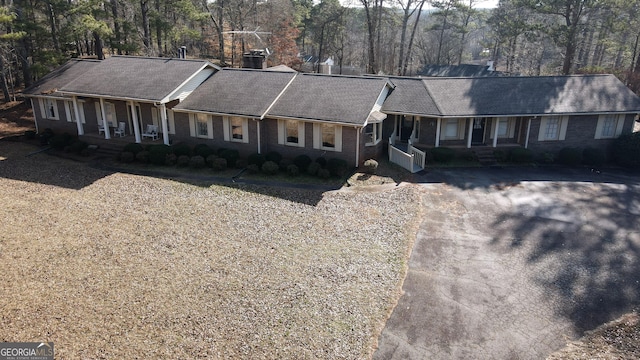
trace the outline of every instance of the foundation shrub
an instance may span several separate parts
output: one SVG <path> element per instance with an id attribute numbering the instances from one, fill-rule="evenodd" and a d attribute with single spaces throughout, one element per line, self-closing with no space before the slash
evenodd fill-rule
<path id="1" fill-rule="evenodd" d="M 191 168 L 198 169 L 203 168 L 206 166 L 206 162 L 204 157 L 199 155 L 195 155 L 189 159 L 189 165 Z"/>
<path id="2" fill-rule="evenodd" d="M 180 156 L 187 156 L 191 155 L 191 150 L 188 144 L 180 143 L 173 146 L 173 153 L 180 158 Z"/>
<path id="3" fill-rule="evenodd" d="M 634 132 L 636 133 L 622 135 L 613 141 L 611 151 L 612 158 L 618 165 L 629 168 L 640 168 L 640 150 L 640 132 Z"/>
<path id="4" fill-rule="evenodd" d="M 83 141 L 77 140 L 76 140 L 69 145 L 69 151 L 71 152 L 80 154 L 83 150 L 87 149 L 89 144 Z"/>
<path id="5" fill-rule="evenodd" d="M 185 167 L 189 166 L 190 161 L 190 157 L 186 155 L 181 155 L 177 157 L 177 166 L 180 167 Z"/>
<path id="6" fill-rule="evenodd" d="M 546 164 L 552 164 L 555 162 L 556 156 L 554 153 L 550 152 L 543 152 L 538 155 L 537 160 L 539 163 Z"/>
<path id="7" fill-rule="evenodd" d="M 212 167 L 215 160 L 216 158 L 217 160 L 218 156 L 214 154 L 207 156 L 205 160 L 206 160 L 206 164 L 210 167 Z"/>
<path id="8" fill-rule="evenodd" d="M 566 148 L 561 149 L 558 155 L 558 161 L 562 164 L 570 166 L 575 166 L 581 164 L 582 160 L 582 151 L 577 148 L 568 147 L 564 147 Z"/>
<path id="9" fill-rule="evenodd" d="M 134 154 L 136 154 L 144 150 L 144 146 L 142 144 L 136 143 L 130 143 L 126 145 L 125 144 L 123 151 L 126 152 L 130 152 Z"/>
<path id="10" fill-rule="evenodd" d="M 237 160 L 236 159 L 235 168 L 239 169 L 243 169 L 247 167 L 248 163 L 246 159 L 241 158 Z"/>
<path id="11" fill-rule="evenodd" d="M 39 136 L 40 143 L 41 145 L 45 145 L 49 144 L 49 140 L 54 136 L 52 129 L 48 128 L 47 128 L 43 130 L 43 131 Z"/>
<path id="12" fill-rule="evenodd" d="M 215 152 L 213 148 L 206 144 L 199 144 L 193 147 L 193 154 L 196 155 L 203 157 L 205 159 L 210 155 L 215 154 Z"/>
<path id="13" fill-rule="evenodd" d="M 250 174 L 255 174 L 259 172 L 260 171 L 260 167 L 256 164 L 250 164 L 245 168 L 247 169 L 246 171 Z"/>
<path id="14" fill-rule="evenodd" d="M 236 150 L 225 149 L 225 150 L 219 153 L 219 157 L 224 158 L 227 162 L 227 166 L 231 168 L 235 167 L 236 166 L 236 162 L 239 158 L 239 152 Z"/>
<path id="15" fill-rule="evenodd" d="M 501 150 L 494 150 L 493 153 L 495 159 L 499 162 L 505 162 L 509 160 L 509 153 L 506 152 L 506 151 L 499 149 Z"/>
<path id="16" fill-rule="evenodd" d="M 599 166 L 603 165 L 606 161 L 606 154 L 603 150 L 589 147 L 588 147 L 583 150 L 582 157 L 583 163 L 586 165 L 595 166 Z"/>
<path id="17" fill-rule="evenodd" d="M 531 150 L 523 148 L 515 148 L 511 150 L 510 157 L 512 162 L 517 163 L 529 163 L 533 161 L 534 156 Z"/>
<path id="18" fill-rule="evenodd" d="M 248 156 L 247 161 L 248 164 L 254 164 L 260 167 L 267 161 L 266 155 L 260 154 L 255 153 Z M 274 161 L 274 162 L 278 163 L 275 161 Z"/>
<path id="19" fill-rule="evenodd" d="M 292 177 L 295 177 L 299 175 L 300 173 L 299 168 L 294 164 L 292 164 L 287 167 L 287 174 Z"/>
<path id="20" fill-rule="evenodd" d="M 157 145 L 152 145 L 148 147 L 149 157 L 149 162 L 152 164 L 162 166 L 160 165 L 165 165 L 166 161 L 167 155 L 173 152 L 171 147 L 163 144 Z"/>
<path id="21" fill-rule="evenodd" d="M 327 169 L 325 168 L 323 168 L 318 170 L 317 176 L 322 179 L 329 179 L 331 176 L 331 172 Z"/>
<path id="22" fill-rule="evenodd" d="M 265 155 L 266 161 L 271 161 L 277 163 L 275 164 L 279 164 L 282 159 L 283 159 L 282 155 L 278 152 L 274 151 L 270 151 L 272 152 L 269 152 Z"/>
<path id="23" fill-rule="evenodd" d="M 326 167 L 327 163 L 327 159 L 324 157 L 318 157 L 315 161 L 323 167 L 323 168 Z"/>
<path id="24" fill-rule="evenodd" d="M 279 172 L 280 167 L 275 162 L 271 161 L 267 161 L 262 165 L 261 169 L 264 174 L 270 175 L 274 175 Z"/>
<path id="25" fill-rule="evenodd" d="M 61 150 L 70 145 L 72 142 L 76 140 L 74 137 L 67 133 L 63 133 L 65 134 L 57 135 L 53 135 L 49 140 L 49 145 L 56 149 Z"/>
<path id="26" fill-rule="evenodd" d="M 303 155 L 296 156 L 293 161 L 294 164 L 300 169 L 304 171 L 306 171 L 308 167 L 312 162 L 311 158 L 308 156 L 303 154 Z"/>
<path id="27" fill-rule="evenodd" d="M 293 161 L 290 159 L 281 159 L 279 163 L 280 170 L 285 171 L 286 171 L 289 165 L 293 164 Z"/>
<path id="28" fill-rule="evenodd" d="M 124 163 L 130 163 L 134 161 L 136 155 L 134 153 L 125 151 L 126 152 L 121 152 L 119 155 L 119 160 Z"/>
<path id="29" fill-rule="evenodd" d="M 318 172 L 322 167 L 318 162 L 312 162 L 307 168 L 306 173 L 312 176 L 316 176 Z"/>
<path id="30" fill-rule="evenodd" d="M 169 166 L 173 166 L 176 165 L 177 161 L 177 157 L 175 154 L 171 153 L 169 154 L 167 154 L 165 158 L 165 165 Z"/>
<path id="31" fill-rule="evenodd" d="M 147 151 L 139 151 L 135 156 L 136 160 L 142 163 L 147 163 L 149 160 L 149 152 Z"/>
<path id="32" fill-rule="evenodd" d="M 346 175 L 348 171 L 348 165 L 346 161 L 342 159 L 335 158 L 331 158 L 327 161 L 327 164 L 326 168 L 330 171 L 331 175 L 339 177 L 342 177 Z"/>
<path id="33" fill-rule="evenodd" d="M 440 163 L 448 163 L 452 161 L 455 157 L 455 153 L 454 149 L 443 147 L 432 148 L 431 152 L 433 159 L 433 161 Z"/>
<path id="34" fill-rule="evenodd" d="M 227 169 L 228 163 L 227 165 L 227 160 L 223 158 L 218 157 L 214 159 L 211 165 L 211 166 L 214 171 L 222 171 L 226 169 Z"/>

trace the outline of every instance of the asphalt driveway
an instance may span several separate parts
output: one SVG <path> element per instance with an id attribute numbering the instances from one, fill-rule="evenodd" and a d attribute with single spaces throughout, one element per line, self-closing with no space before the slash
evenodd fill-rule
<path id="1" fill-rule="evenodd" d="M 588 331 L 632 309 L 640 303 L 640 177 L 621 173 L 593 172 L 588 169 L 466 169 L 462 170 L 431 171 L 417 179 L 423 187 L 426 207 L 422 224 L 409 263 L 409 271 L 403 286 L 404 292 L 379 338 L 379 347 L 373 359 L 541 359 Z"/>

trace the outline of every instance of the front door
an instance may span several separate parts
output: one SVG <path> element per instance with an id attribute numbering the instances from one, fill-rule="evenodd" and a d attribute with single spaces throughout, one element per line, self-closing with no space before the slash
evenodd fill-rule
<path id="1" fill-rule="evenodd" d="M 400 135 L 400 140 L 404 142 L 408 141 L 413 130 L 414 119 L 413 116 L 403 116 L 400 120 L 400 127 L 399 131 Z"/>
<path id="2" fill-rule="evenodd" d="M 474 118 L 473 121 L 472 140 L 472 144 L 483 144 L 484 142 L 485 118 Z"/>

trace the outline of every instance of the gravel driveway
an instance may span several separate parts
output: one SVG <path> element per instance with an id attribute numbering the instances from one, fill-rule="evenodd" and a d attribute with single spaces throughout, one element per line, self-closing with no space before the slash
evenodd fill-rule
<path id="1" fill-rule="evenodd" d="M 640 187 L 637 177 L 606 173 L 598 174 L 585 169 L 573 170 L 470 169 L 464 170 L 434 171 L 422 177 L 426 213 L 410 258 L 409 271 L 403 287 L 404 293 L 384 329 L 374 359 L 537 359 L 546 357 L 583 333 L 630 310 L 640 302 L 640 222 Z"/>

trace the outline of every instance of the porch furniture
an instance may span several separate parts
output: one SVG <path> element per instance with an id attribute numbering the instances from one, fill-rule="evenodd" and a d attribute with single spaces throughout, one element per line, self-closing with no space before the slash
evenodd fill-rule
<path id="1" fill-rule="evenodd" d="M 117 128 L 114 128 L 114 136 L 117 135 L 118 135 L 121 137 L 125 136 L 125 122 L 119 122 L 119 124 Z"/>
<path id="2" fill-rule="evenodd" d="M 99 134 L 103 134 L 105 132 L 105 128 L 103 124 L 99 124 L 98 127 Z"/>
<path id="3" fill-rule="evenodd" d="M 145 131 L 142 135 L 143 138 L 149 137 L 153 139 L 151 140 L 156 140 L 159 138 L 158 131 L 158 127 L 155 125 L 147 125 L 147 127 Z"/>

